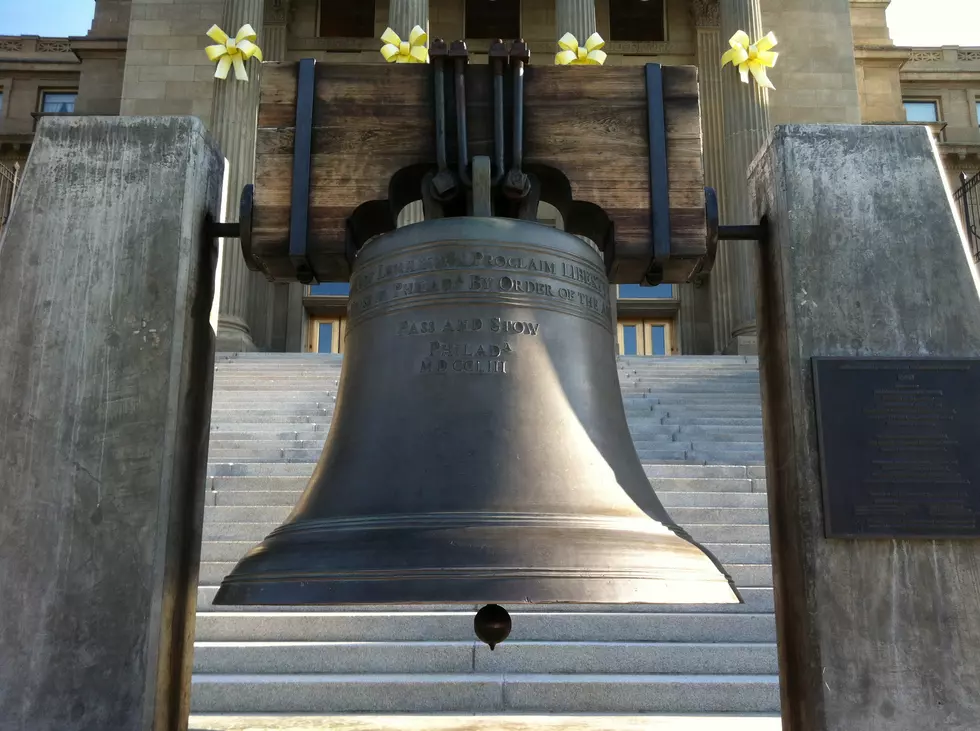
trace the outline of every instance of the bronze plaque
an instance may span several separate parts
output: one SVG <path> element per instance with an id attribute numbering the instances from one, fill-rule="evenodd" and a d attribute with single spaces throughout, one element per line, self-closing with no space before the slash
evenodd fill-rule
<path id="1" fill-rule="evenodd" d="M 813 366 L 826 538 L 963 538 L 980 536 L 980 359 L 824 358 L 813 358 Z"/>

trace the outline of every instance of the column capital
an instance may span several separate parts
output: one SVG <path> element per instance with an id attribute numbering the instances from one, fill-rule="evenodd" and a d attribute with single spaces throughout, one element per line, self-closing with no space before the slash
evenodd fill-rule
<path id="1" fill-rule="evenodd" d="M 264 23 L 267 25 L 286 25 L 288 21 L 290 6 L 290 0 L 266 0 L 264 11 Z"/>
<path id="2" fill-rule="evenodd" d="M 691 7 L 691 11 L 695 26 L 700 27 L 719 27 L 721 24 L 719 0 L 692 0 Z"/>

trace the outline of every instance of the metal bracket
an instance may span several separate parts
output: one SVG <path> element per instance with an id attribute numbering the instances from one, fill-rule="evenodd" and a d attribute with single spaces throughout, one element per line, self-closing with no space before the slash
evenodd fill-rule
<path id="1" fill-rule="evenodd" d="M 764 244 L 768 239 L 768 224 L 764 221 L 758 225 L 722 225 L 718 227 L 718 239 L 725 241 L 756 241 Z"/>
<path id="2" fill-rule="evenodd" d="M 433 69 L 434 97 L 434 117 L 435 123 L 437 172 L 423 182 L 423 205 L 426 206 L 427 197 L 435 204 L 450 201 L 458 195 L 459 181 L 449 167 L 447 148 L 446 100 L 445 79 L 445 62 L 449 52 L 449 48 L 443 39 L 434 39 L 430 45 L 430 57 Z M 442 212 L 433 210 L 426 209 L 426 218 L 441 217 Z"/>
<path id="3" fill-rule="evenodd" d="M 316 59 L 309 58 L 299 61 L 297 81 L 297 97 L 294 136 L 294 146 L 289 239 L 289 255 L 295 270 L 298 281 L 308 285 L 314 278 L 314 272 L 307 253 L 309 230 L 309 212 L 311 181 L 312 132 L 315 94 L 315 75 Z"/>
<path id="4" fill-rule="evenodd" d="M 466 69 L 469 59 L 469 53 L 465 41 L 457 40 L 452 43 L 449 50 L 449 56 L 453 61 L 454 85 L 457 131 L 457 175 L 460 182 L 468 188 L 471 184 L 468 167 L 469 166 L 467 118 L 466 91 Z"/>
<path id="5" fill-rule="evenodd" d="M 529 195 L 531 185 L 528 177 L 523 171 L 524 89 L 524 69 L 530 61 L 530 49 L 522 39 L 511 44 L 510 57 L 513 81 L 513 94 L 512 117 L 513 125 L 511 167 L 504 180 L 503 191 L 507 197 L 516 200 L 523 200 Z"/>
<path id="6" fill-rule="evenodd" d="M 492 77 L 493 99 L 493 126 L 494 136 L 493 159 L 493 171 L 492 186 L 498 186 L 505 174 L 505 125 L 504 102 L 504 73 L 510 54 L 502 40 L 496 40 L 491 43 L 489 55 Z"/>

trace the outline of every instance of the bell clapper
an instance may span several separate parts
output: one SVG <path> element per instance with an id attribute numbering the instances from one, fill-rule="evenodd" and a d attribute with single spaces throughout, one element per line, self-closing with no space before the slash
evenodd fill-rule
<path id="1" fill-rule="evenodd" d="M 488 645 L 493 652 L 496 645 L 504 641 L 510 634 L 512 627 L 512 620 L 507 610 L 497 604 L 488 604 L 478 611 L 474 619 L 474 627 L 477 637 Z"/>

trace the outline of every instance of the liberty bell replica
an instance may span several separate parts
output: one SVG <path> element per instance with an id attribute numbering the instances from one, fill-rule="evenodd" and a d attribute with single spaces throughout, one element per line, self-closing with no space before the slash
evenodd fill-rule
<path id="1" fill-rule="evenodd" d="M 492 646 L 510 631 L 507 606 L 535 603 L 731 603 L 742 600 L 718 561 L 671 520 L 652 489 L 630 435 L 618 380 L 610 279 L 621 281 L 636 269 L 635 247 L 615 241 L 616 207 L 577 202 L 573 166 L 544 165 L 553 154 L 533 148 L 534 77 L 523 44 L 493 44 L 490 67 L 467 66 L 465 45 L 433 42 L 431 67 L 362 66 L 368 84 L 378 85 L 380 75 L 434 108 L 433 123 L 435 163 L 392 169 L 386 201 L 352 201 L 339 245 L 332 244 L 329 215 L 318 215 L 316 190 L 296 197 L 297 180 L 309 182 L 323 139 L 317 140 L 318 94 L 332 86 L 321 76 L 342 68 L 302 62 L 264 70 L 263 87 L 291 77 L 296 89 L 291 218 L 271 210 L 290 195 L 263 194 L 263 159 L 257 159 L 256 188 L 243 195 L 241 241 L 248 264 L 275 279 L 350 279 L 343 367 L 329 436 L 307 488 L 287 521 L 244 557 L 220 586 L 215 605 L 329 605 L 419 603 L 487 605 L 476 618 L 477 633 Z M 555 201 L 570 233 L 534 222 L 540 200 Z M 426 220 L 397 228 L 393 219 L 406 202 L 422 199 Z M 467 90 L 494 110 L 467 126 Z M 602 70 L 637 75 L 640 93 L 648 93 L 649 69 Z M 469 156 L 469 136 L 477 140 L 487 154 Z M 644 274 L 658 271 L 648 243 Z M 700 218 L 702 233 L 711 227 L 711 206 Z M 506 134 L 501 122 L 507 111 L 515 124 Z M 291 227 L 277 232 L 275 222 L 289 218 Z"/>

